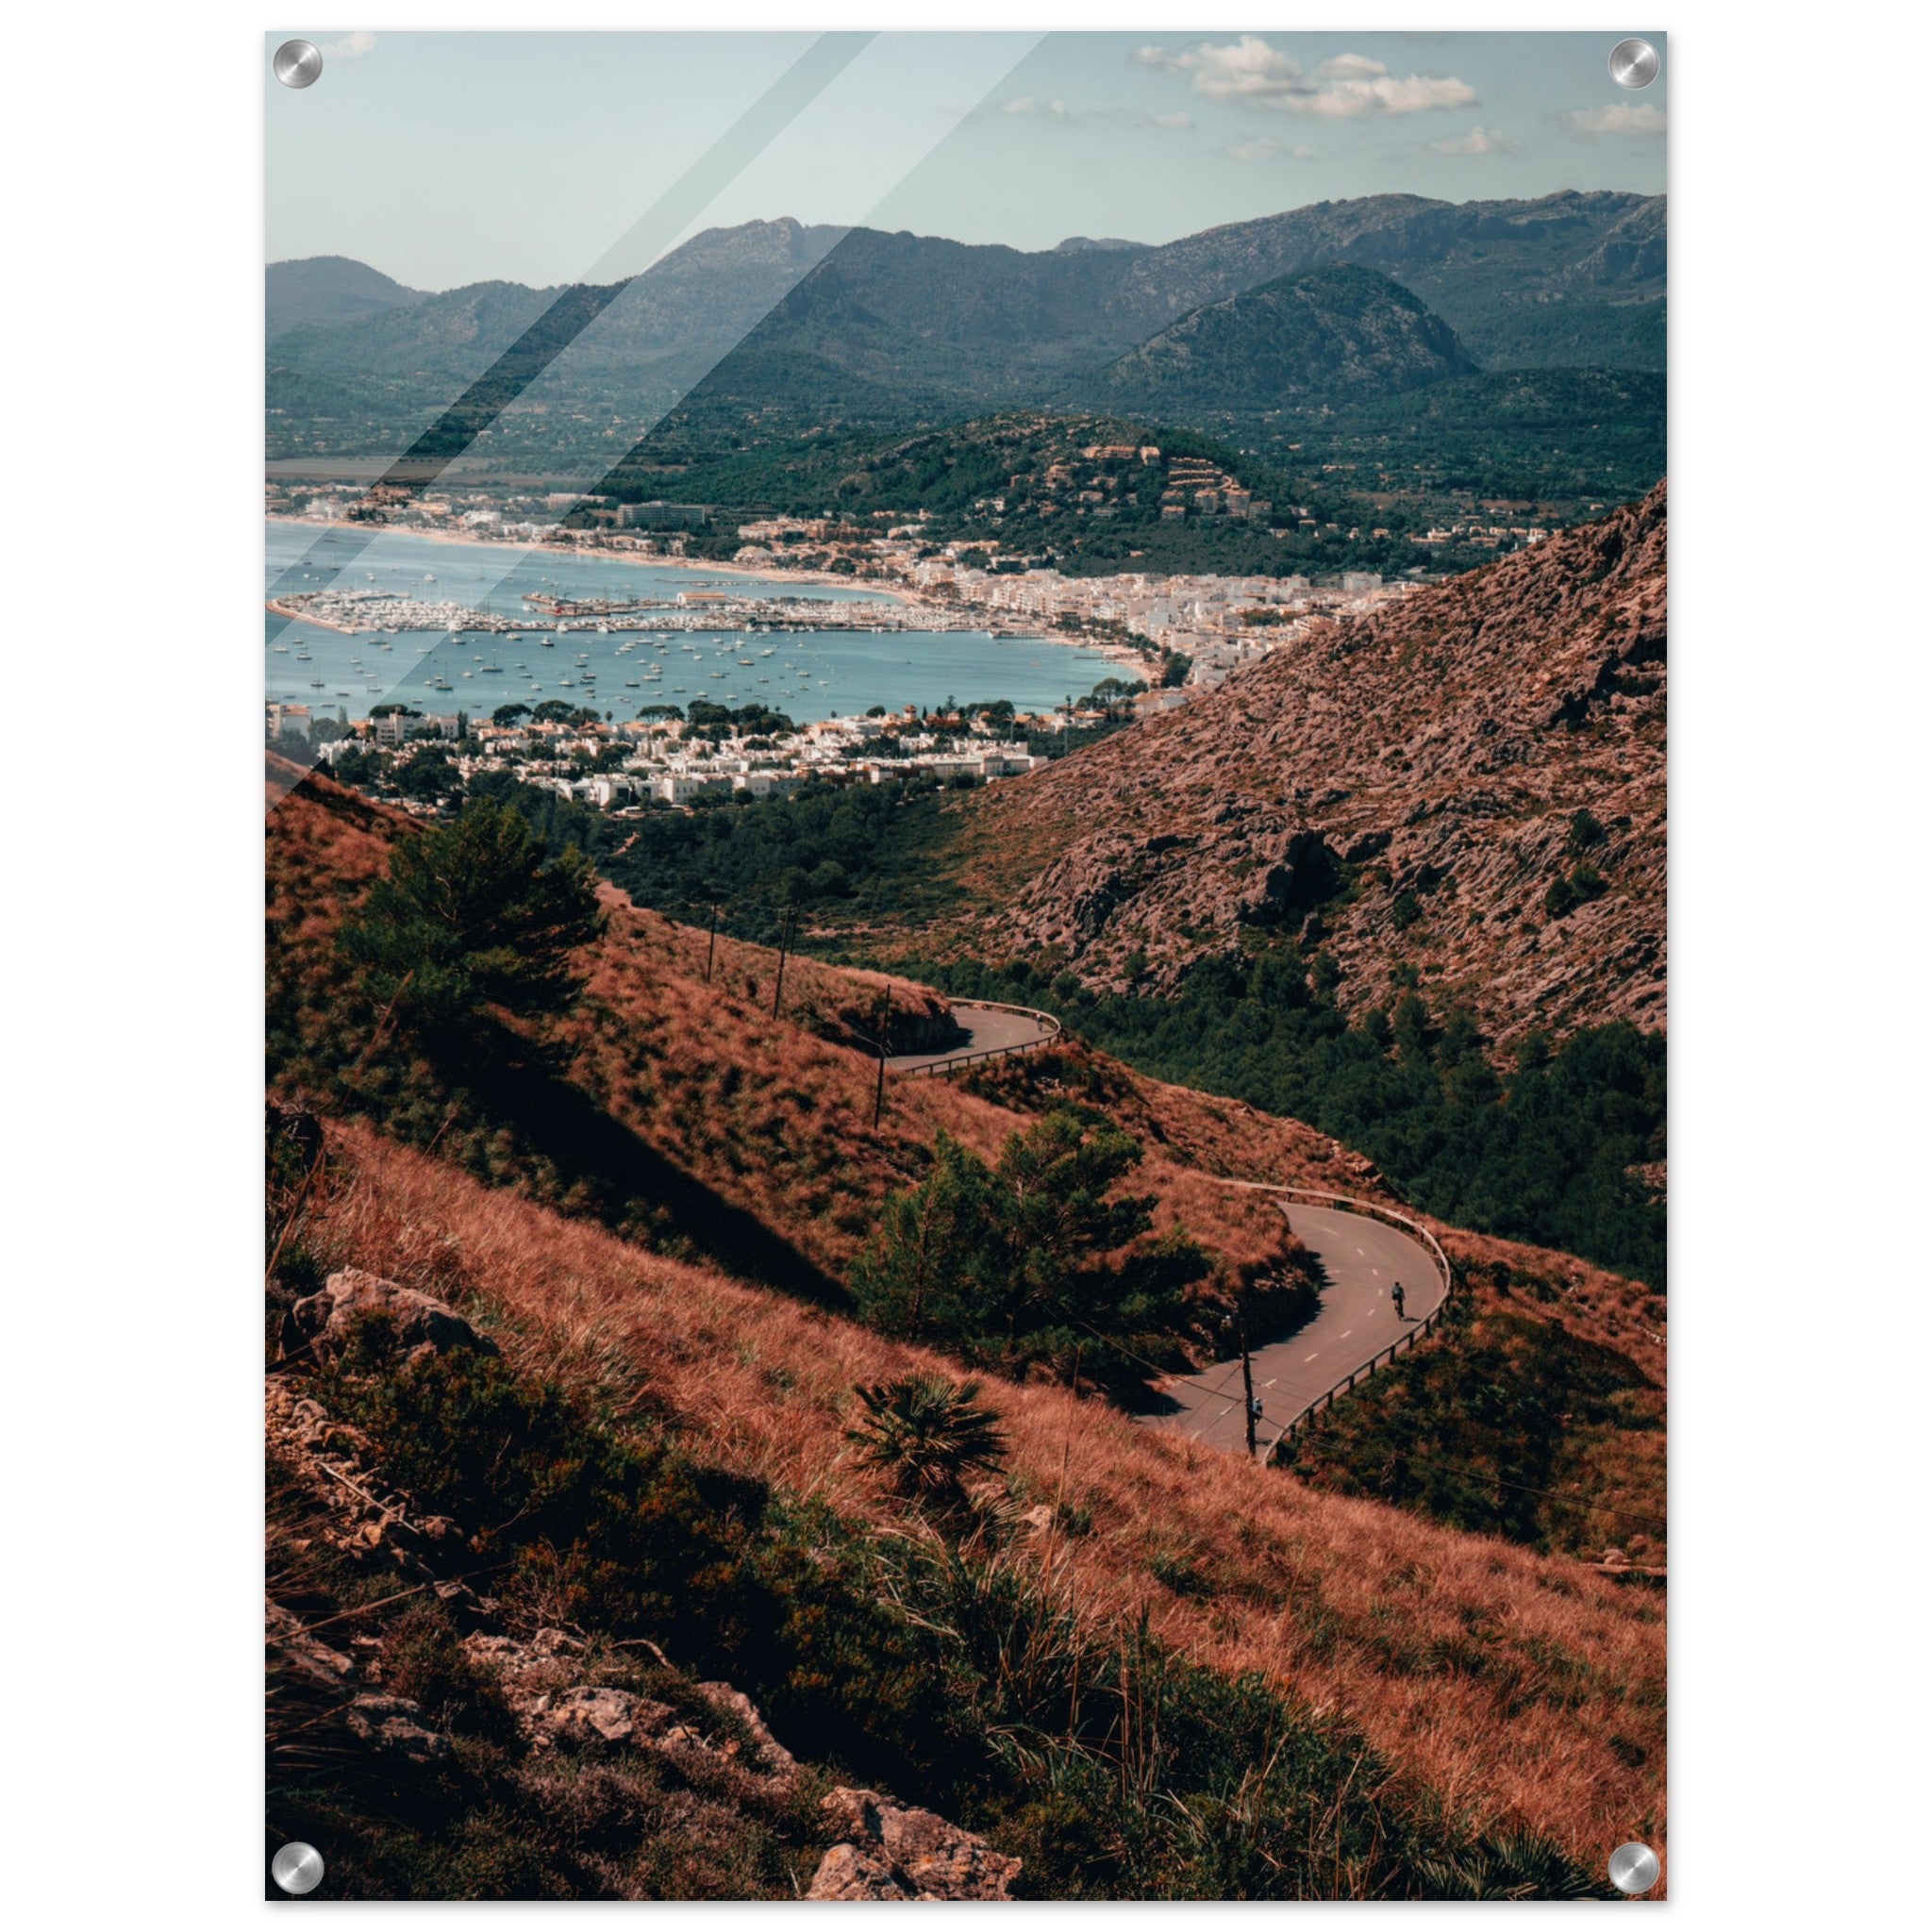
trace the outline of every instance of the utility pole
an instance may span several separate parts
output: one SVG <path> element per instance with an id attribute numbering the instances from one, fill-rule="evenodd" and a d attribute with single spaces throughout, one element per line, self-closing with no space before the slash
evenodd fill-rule
<path id="1" fill-rule="evenodd" d="M 873 1128 L 875 1133 L 880 1125 L 885 1090 L 891 995 L 889 988 L 882 993 L 876 1019 L 877 1074 Z"/>
<path id="2" fill-rule="evenodd" d="M 774 1021 L 779 1017 L 787 952 L 794 932 L 796 908 L 788 907 L 781 924 L 778 962 L 772 1016 Z"/>
<path id="3" fill-rule="evenodd" d="M 707 963 L 705 980 L 708 985 L 711 982 L 715 952 L 715 943 L 719 908 L 718 902 L 714 899 L 710 906 Z"/>
<path id="4" fill-rule="evenodd" d="M 1257 1453 L 1257 1404 L 1254 1392 L 1251 1359 L 1248 1344 L 1242 1299 L 1238 1291 L 1236 1301 L 1237 1331 L 1241 1361 L 1247 1453 L 1252 1460 Z"/>

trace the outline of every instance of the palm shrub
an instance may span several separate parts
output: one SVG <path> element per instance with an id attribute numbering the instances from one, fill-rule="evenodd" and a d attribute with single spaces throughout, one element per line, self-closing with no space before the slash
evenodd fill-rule
<path id="1" fill-rule="evenodd" d="M 889 1475 L 903 1493 L 947 1510 L 965 1503 L 964 1479 L 973 1473 L 997 1471 L 1008 1447 L 995 1412 L 974 1406 L 980 1384 L 974 1380 L 959 1385 L 938 1374 L 922 1373 L 883 1384 L 859 1387 L 855 1392 L 865 1414 L 846 1437 L 858 1445 L 860 1460 Z"/>

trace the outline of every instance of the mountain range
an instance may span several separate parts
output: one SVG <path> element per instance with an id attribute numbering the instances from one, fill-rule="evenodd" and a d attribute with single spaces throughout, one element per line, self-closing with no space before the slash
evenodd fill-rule
<path id="1" fill-rule="evenodd" d="M 702 232 L 624 287 L 570 351 L 570 399 L 632 422 L 677 402 L 734 417 L 763 413 L 784 434 L 829 417 L 891 425 L 991 408 L 1094 402 L 1174 366 L 1181 343 L 1214 343 L 1213 407 L 1257 411 L 1279 407 L 1283 395 L 1285 292 L 1224 306 L 1311 270 L 1344 264 L 1388 278 L 1440 358 L 1440 373 L 1589 364 L 1637 371 L 1663 367 L 1665 200 L 1605 191 L 1460 205 L 1401 194 L 1326 203 L 1205 231 L 1157 246 L 1077 239 L 1043 252 L 783 219 Z M 341 258 L 273 264 L 268 272 L 269 391 L 283 448 L 300 447 L 305 426 L 326 415 L 341 450 L 345 421 L 392 443 L 406 422 L 448 403 L 553 308 L 567 291 L 492 281 L 426 295 Z M 1335 366 L 1367 371 L 1347 384 L 1347 400 L 1413 387 L 1418 368 L 1405 354 L 1379 373 L 1373 331 L 1362 344 L 1330 344 Z M 1289 369 L 1296 403 L 1327 401 L 1321 361 Z M 1174 407 L 1200 408 L 1182 384 Z"/>

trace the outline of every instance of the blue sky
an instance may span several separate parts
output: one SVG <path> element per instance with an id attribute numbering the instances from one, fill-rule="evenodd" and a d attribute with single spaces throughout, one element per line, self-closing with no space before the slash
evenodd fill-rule
<path id="1" fill-rule="evenodd" d="M 1402 191 L 1452 200 L 1536 195 L 1565 188 L 1664 189 L 1667 71 L 1640 93 L 1617 89 L 1605 65 L 1614 36 L 1601 33 L 1272 33 L 885 34 L 859 43 L 836 79 L 693 213 L 683 231 L 783 215 L 1043 248 L 1075 233 L 1154 242 L 1324 199 Z M 542 284 L 640 270 L 624 239 L 641 215 L 808 50 L 810 34 L 555 33 L 313 34 L 326 56 L 322 80 L 301 92 L 266 81 L 268 258 L 349 254 L 421 289 L 498 278 Z"/>

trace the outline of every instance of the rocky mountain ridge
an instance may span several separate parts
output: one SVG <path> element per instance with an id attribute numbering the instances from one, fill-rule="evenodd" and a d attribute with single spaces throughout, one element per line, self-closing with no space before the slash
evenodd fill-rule
<path id="1" fill-rule="evenodd" d="M 1665 1022 L 1666 491 L 1661 483 L 1645 500 L 1361 620 L 1323 623 L 1186 707 L 973 800 L 966 841 L 973 874 L 1000 887 L 974 937 L 979 948 L 1056 958 L 1095 988 L 1173 991 L 1200 958 L 1286 937 L 1339 962 L 1345 1006 L 1385 1001 L 1397 969 L 1414 964 L 1428 986 L 1471 1006 L 1499 1039 L 1540 1028 L 1556 1035 L 1619 1017 L 1656 1029 Z"/>

